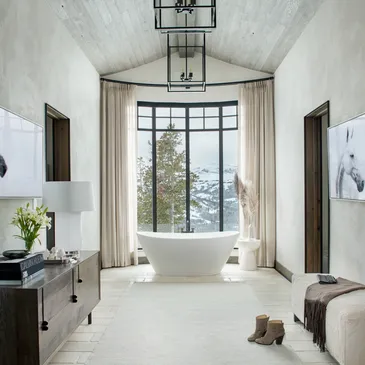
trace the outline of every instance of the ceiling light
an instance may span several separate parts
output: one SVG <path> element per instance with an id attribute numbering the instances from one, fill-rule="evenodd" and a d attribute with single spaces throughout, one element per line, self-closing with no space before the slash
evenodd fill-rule
<path id="1" fill-rule="evenodd" d="M 205 44 L 206 38 L 206 33 L 203 31 L 188 32 L 184 30 L 179 32 L 169 32 L 167 35 L 167 75 L 168 81 L 167 83 L 169 92 L 202 92 L 206 91 L 206 48 Z"/>
<path id="2" fill-rule="evenodd" d="M 154 0 L 155 18 L 155 29 L 163 31 L 174 30 L 199 30 L 216 28 L 216 0 Z"/>

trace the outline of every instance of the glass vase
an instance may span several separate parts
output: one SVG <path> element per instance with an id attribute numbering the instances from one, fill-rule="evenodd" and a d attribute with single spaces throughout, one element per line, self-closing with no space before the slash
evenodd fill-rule
<path id="1" fill-rule="evenodd" d="M 248 228 L 248 234 L 247 236 L 248 240 L 254 239 L 256 235 L 255 230 L 254 219 L 252 218 L 249 219 L 247 230 Z"/>
<path id="2" fill-rule="evenodd" d="M 34 240 L 30 241 L 24 240 L 25 245 L 25 249 L 29 254 L 33 253 L 34 245 L 35 241 Z"/>

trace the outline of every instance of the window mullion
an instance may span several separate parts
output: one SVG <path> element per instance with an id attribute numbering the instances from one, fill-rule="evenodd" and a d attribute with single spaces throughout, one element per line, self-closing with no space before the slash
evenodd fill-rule
<path id="1" fill-rule="evenodd" d="M 224 164 L 223 157 L 223 109 L 221 105 L 219 108 L 219 230 L 222 231 L 224 230 L 223 213 L 223 202 L 224 198 L 223 181 L 223 162 Z"/>
<path id="2" fill-rule="evenodd" d="M 152 201 L 153 215 L 153 232 L 157 232 L 157 160 L 156 162 L 157 157 L 156 134 L 156 107 L 153 107 L 152 110 L 152 183 L 153 197 Z"/>
<path id="3" fill-rule="evenodd" d="M 189 221 L 189 226 L 186 224 L 186 229 L 191 226 L 190 225 L 190 132 L 189 107 L 186 107 L 185 114 L 185 121 L 186 121 L 185 125 L 186 139 L 185 137 L 186 146 L 185 144 L 186 152 L 186 223 Z"/>

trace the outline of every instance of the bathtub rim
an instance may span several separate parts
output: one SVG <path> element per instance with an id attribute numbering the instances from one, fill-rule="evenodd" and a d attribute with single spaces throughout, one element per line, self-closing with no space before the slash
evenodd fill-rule
<path id="1" fill-rule="evenodd" d="M 215 239 L 233 237 L 237 235 L 237 239 L 239 236 L 239 231 L 230 231 L 208 232 L 181 233 L 159 232 L 141 232 L 137 231 L 137 236 L 140 237 L 153 238 L 167 240 L 184 240 L 193 239 L 198 240 Z"/>

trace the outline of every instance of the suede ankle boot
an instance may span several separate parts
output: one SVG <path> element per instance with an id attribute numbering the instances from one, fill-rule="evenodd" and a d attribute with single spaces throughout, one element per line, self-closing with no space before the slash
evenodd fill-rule
<path id="1" fill-rule="evenodd" d="M 269 318 L 267 315 L 261 315 L 256 317 L 256 327 L 255 331 L 248 339 L 249 342 L 255 342 L 255 340 L 264 336 L 266 332 L 267 328 L 267 325 Z"/>
<path id="2" fill-rule="evenodd" d="M 255 340 L 256 343 L 262 345 L 272 345 L 275 340 L 277 345 L 281 345 L 285 334 L 284 323 L 280 320 L 271 320 L 273 321 L 269 321 L 267 326 L 267 330 L 264 336 Z"/>

